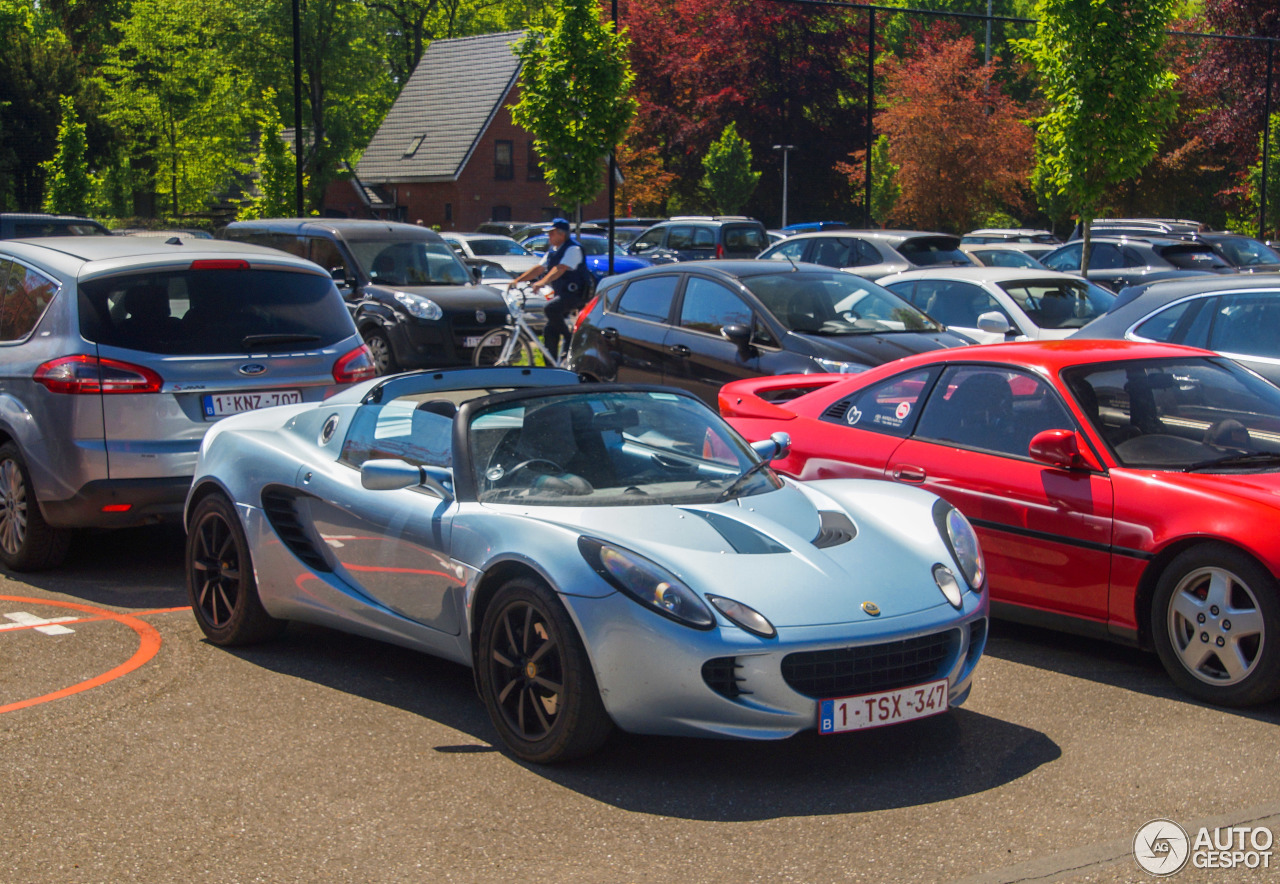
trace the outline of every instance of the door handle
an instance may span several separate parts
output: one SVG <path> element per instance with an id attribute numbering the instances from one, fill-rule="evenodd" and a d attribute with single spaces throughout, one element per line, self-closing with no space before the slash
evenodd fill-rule
<path id="1" fill-rule="evenodd" d="M 677 344 L 675 345 L 669 345 L 667 349 L 673 354 L 682 357 L 687 357 L 692 354 L 689 347 L 681 344 Z"/>
<path id="2" fill-rule="evenodd" d="M 617 339 L 619 335 L 617 330 L 612 327 L 606 327 L 599 330 L 602 337 L 608 340 L 613 341 Z"/>
<path id="3" fill-rule="evenodd" d="M 906 465 L 901 465 L 893 468 L 892 473 L 892 477 L 898 481 L 915 484 L 923 483 L 927 476 L 926 471 L 918 467 Z"/>

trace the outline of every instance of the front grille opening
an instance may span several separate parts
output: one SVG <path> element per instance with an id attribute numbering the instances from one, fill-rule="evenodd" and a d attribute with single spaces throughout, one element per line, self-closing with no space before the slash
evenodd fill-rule
<path id="1" fill-rule="evenodd" d="M 321 572 L 330 572 L 332 569 L 324 555 L 315 547 L 297 514 L 295 507 L 297 494 L 289 490 L 267 488 L 262 493 L 262 506 L 267 519 L 286 547 L 305 564 L 313 570 Z"/>
<path id="2" fill-rule="evenodd" d="M 782 661 L 782 675 L 789 686 L 801 694 L 818 699 L 892 690 L 939 678 L 949 671 L 960 644 L 960 631 L 953 629 L 945 632 L 873 645 L 788 654 Z"/>
<path id="3" fill-rule="evenodd" d="M 735 699 L 742 695 L 747 695 L 751 692 L 742 688 L 745 678 L 737 673 L 743 668 L 734 657 L 724 657 L 710 659 L 702 666 L 702 675 L 705 683 L 713 690 L 729 699 Z"/>

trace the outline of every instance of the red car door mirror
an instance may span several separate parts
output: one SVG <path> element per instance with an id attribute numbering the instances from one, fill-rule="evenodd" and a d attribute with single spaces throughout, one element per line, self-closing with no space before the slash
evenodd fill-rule
<path id="1" fill-rule="evenodd" d="M 1074 431 L 1062 429 L 1050 429 L 1036 434 L 1029 443 L 1029 456 L 1036 461 L 1064 469 L 1092 469 L 1096 467 L 1086 455 L 1082 452 L 1078 435 Z"/>

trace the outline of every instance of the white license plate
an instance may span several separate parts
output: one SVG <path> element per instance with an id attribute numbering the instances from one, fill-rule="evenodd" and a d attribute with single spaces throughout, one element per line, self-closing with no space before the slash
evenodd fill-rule
<path id="1" fill-rule="evenodd" d="M 280 390 L 249 393 L 212 394 L 203 396 L 203 410 L 206 418 L 219 417 L 273 406 L 300 403 L 302 398 L 300 390 Z"/>
<path id="2" fill-rule="evenodd" d="M 823 735 L 877 727 L 926 717 L 948 711 L 948 681 L 944 679 L 902 689 L 820 701 L 819 730 Z"/>
<path id="3" fill-rule="evenodd" d="M 478 346 L 483 337 L 484 336 L 468 336 L 463 338 L 463 346 L 466 348 L 474 348 Z"/>

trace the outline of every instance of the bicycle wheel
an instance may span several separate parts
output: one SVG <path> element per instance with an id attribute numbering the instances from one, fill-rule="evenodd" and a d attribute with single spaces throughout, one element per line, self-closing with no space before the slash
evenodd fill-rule
<path id="1" fill-rule="evenodd" d="M 535 365 L 532 345 L 520 335 L 511 343 L 512 334 L 518 334 L 510 328 L 498 328 L 490 331 L 482 338 L 473 352 L 472 363 L 477 366 L 512 366 L 525 367 Z"/>

